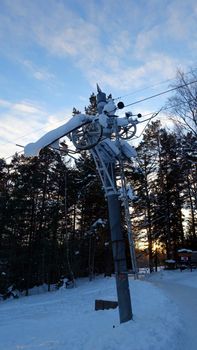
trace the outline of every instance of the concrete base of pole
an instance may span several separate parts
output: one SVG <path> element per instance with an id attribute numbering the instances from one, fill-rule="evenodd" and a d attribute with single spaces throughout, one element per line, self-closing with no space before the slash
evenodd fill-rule
<path id="1" fill-rule="evenodd" d="M 121 226 L 120 203 L 118 199 L 118 194 L 112 194 L 108 196 L 108 202 L 109 218 L 111 234 L 112 245 L 114 262 L 115 268 L 116 281 L 117 293 L 119 309 L 120 323 L 126 322 L 132 319 L 132 311 L 130 293 L 129 288 L 127 267 L 126 260 L 125 248 L 125 244 L 122 233 Z"/>

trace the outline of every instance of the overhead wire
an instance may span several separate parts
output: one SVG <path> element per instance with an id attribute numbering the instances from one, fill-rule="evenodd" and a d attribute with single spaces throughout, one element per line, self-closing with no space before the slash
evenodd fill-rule
<path id="1" fill-rule="evenodd" d="M 114 100 L 118 100 L 135 94 L 146 90 L 149 89 L 154 88 L 158 86 L 162 85 L 166 83 L 177 79 L 176 75 L 174 78 L 170 78 L 159 82 L 152 85 L 147 86 L 143 88 L 136 90 L 121 96 L 114 98 Z M 197 71 L 197 68 L 193 68 L 195 69 L 192 69 L 185 73 L 185 75 L 191 74 L 192 73 L 196 71 Z"/>
<path id="2" fill-rule="evenodd" d="M 179 106 L 182 105 L 189 103 L 193 101 L 195 101 L 195 99 L 190 99 L 192 100 L 181 102 L 179 103 L 171 106 L 159 108 L 161 109 L 158 111 L 150 112 L 146 114 L 142 115 L 142 119 L 144 117 L 149 117 L 147 116 L 151 115 L 151 117 L 145 120 L 142 120 L 140 123 L 146 122 L 147 120 L 147 123 L 140 134 L 132 139 L 133 140 L 140 138 L 142 134 L 152 119 L 154 119 L 161 111 L 163 112 L 169 109 L 171 109 Z M 12 158 L 14 155 L 13 153 L 13 155 L 6 157 L 5 160 Z M 69 150 L 69 153 L 78 153 L 78 152 L 71 150 Z M 20 154 L 24 151 L 20 151 L 15 153 Z"/>
<path id="3" fill-rule="evenodd" d="M 164 112 L 168 110 L 168 109 L 172 109 L 178 107 L 182 105 L 187 104 L 193 101 L 197 101 L 195 99 L 191 99 L 187 101 L 183 101 L 177 104 L 175 104 L 171 106 L 166 107 L 162 107 L 159 111 L 155 112 L 151 112 L 143 115 L 142 117 L 146 117 L 150 115 L 151 115 L 151 117 L 147 119 L 142 121 L 143 122 L 148 121 L 144 128 L 143 129 L 139 136 L 134 137 L 133 140 L 138 139 L 136 138 L 140 138 L 144 131 L 147 127 L 151 120 L 157 116 L 161 111 Z"/>
<path id="4" fill-rule="evenodd" d="M 151 89 L 164 84 L 171 81 L 175 79 L 176 78 L 172 79 L 174 78 L 170 79 L 168 79 L 158 83 L 144 87 L 144 88 L 139 89 L 127 94 L 114 98 L 114 100 L 120 100 L 126 97 L 134 95 L 140 92 L 142 92 L 146 90 Z"/>
<path id="5" fill-rule="evenodd" d="M 156 117 L 162 110 L 162 108 L 158 111 L 150 114 L 152 114 L 152 117 L 151 117 L 146 120 L 144 120 L 140 123 L 147 121 L 146 125 L 145 126 L 142 130 L 140 134 L 140 135 L 137 136 L 132 139 L 133 140 L 140 138 L 147 127 L 152 119 Z"/>
<path id="6" fill-rule="evenodd" d="M 113 98 L 113 100 L 116 100 L 127 97 L 142 91 L 156 87 L 165 83 L 168 82 L 172 81 L 176 79 L 176 77 L 172 78 L 170 78 L 166 80 L 159 82 L 153 85 L 148 86 L 144 88 L 137 90 L 119 97 Z M 11 143 L 9 144 L 14 144 L 16 141 L 26 137 L 27 136 L 31 135 L 35 132 L 37 132 L 45 129 L 45 127 L 41 127 L 43 128 L 36 129 L 33 131 L 27 134 L 21 136 L 17 138 L 13 141 L 11 141 L 7 140 L 6 142 L 2 143 L 0 143 L 2 146 Z M 187 75 L 191 73 L 196 71 L 197 69 L 197 68 L 195 68 L 185 73 L 185 75 Z M 53 125 L 58 124 L 58 123 L 63 121 L 66 119 L 62 119 L 56 123 L 50 124 Z M 130 104 L 126 106 L 125 107 L 132 105 Z M 134 103 L 139 103 L 138 101 Z"/>
<path id="7" fill-rule="evenodd" d="M 189 82 L 178 86 L 153 95 L 139 100 L 126 105 L 124 108 L 137 104 L 162 95 L 179 89 L 192 84 L 197 83 L 197 80 L 195 80 L 190 82 Z M 174 108 L 172 107 L 165 107 L 167 108 L 162 108 L 162 110 L 166 110 L 169 108 Z M 10 156 L 6 158 L 4 159 L 6 160 L 12 157 L 13 156 Z M 23 136 L 23 138 L 27 136 L 28 134 L 27 134 Z M 38 130 L 37 131 L 44 129 L 44 127 Z M 149 113 L 149 114 L 143 116 L 146 116 L 151 114 L 153 113 Z M 16 153 L 21 153 L 22 151 L 18 152 Z M 16 140 L 20 139 L 21 138 L 17 138 Z M 188 103 L 188 101 L 184 102 L 187 103 Z M 157 112 L 154 112 L 158 114 L 155 115 L 159 114 Z M 31 134 L 34 132 L 35 132 L 34 130 Z M 160 109 L 159 113 L 160 112 L 161 111 Z"/>
<path id="8" fill-rule="evenodd" d="M 152 95 L 142 99 L 136 101 L 131 103 L 124 106 L 124 108 L 140 103 L 148 100 L 162 95 L 178 89 L 192 84 L 197 82 L 197 80 L 187 83 L 181 85 L 164 91 L 157 94 Z M 0 144 L 1 146 L 5 145 L 9 143 L 14 144 L 14 142 L 32 134 L 35 132 L 41 131 L 42 130 L 46 128 L 44 127 L 35 130 L 29 133 L 19 137 L 12 142 L 10 141 L 5 142 L 7 143 Z M 60 123 L 60 122 L 65 120 L 65 118 L 56 123 L 50 124 L 53 125 Z M 120 98 L 116 98 L 114 100 L 118 99 Z"/>
<path id="9" fill-rule="evenodd" d="M 159 110 L 159 112 L 169 110 L 167 109 L 172 109 L 180 106 L 181 105 L 187 104 L 191 102 L 196 101 L 197 103 L 196 99 L 191 99 L 187 101 L 183 101 L 178 103 L 171 106 L 163 107 Z M 146 117 L 150 115 L 152 115 L 156 113 L 158 114 L 157 111 L 153 111 L 155 112 L 150 112 L 146 114 L 142 115 L 142 117 Z M 143 121 L 145 121 L 144 119 Z"/>
<path id="10" fill-rule="evenodd" d="M 180 85 L 176 87 L 169 89 L 153 95 L 136 101 L 126 105 L 124 107 L 132 106 L 133 105 L 146 101 L 154 98 L 165 94 L 179 89 L 190 85 L 196 83 L 197 83 L 197 80 L 194 80 L 194 81 Z"/>
<path id="11" fill-rule="evenodd" d="M 142 99 L 136 101 L 128 104 L 126 105 L 123 104 L 123 107 L 119 108 L 120 109 L 124 108 L 140 103 L 154 98 L 170 92 L 177 90 L 186 86 L 188 86 L 192 84 L 197 83 L 197 80 L 196 80 L 189 82 L 175 87 L 161 92 L 157 94 L 152 95 Z M 110 113 L 115 112 L 117 109 L 117 107 L 116 107 L 112 110 L 108 112 Z"/>
<path id="12" fill-rule="evenodd" d="M 79 160 L 72 155 L 75 154 L 79 153 L 79 151 L 75 151 L 68 149 L 67 153 L 66 151 L 64 156 L 62 153 L 61 158 L 62 158 L 66 156 L 68 156 L 74 160 L 75 161 Z M 98 175 L 96 169 L 88 164 L 85 165 L 92 171 L 94 171 L 98 178 Z M 55 151 L 57 150 L 58 151 L 62 151 L 58 149 L 57 149 L 53 147 L 53 149 L 51 146 L 51 149 Z M 27 162 L 27 164 L 30 164 L 31 163 L 31 159 L 28 159 Z M 15 155 L 11 155 L 13 156 L 10 156 L 6 158 L 5 159 L 5 160 L 13 157 Z M 84 160 L 86 159 L 80 154 L 80 157 Z M 19 169 L 19 166 L 18 166 L 14 169 Z M 22 151 L 18 152 L 16 153 L 21 153 Z"/>

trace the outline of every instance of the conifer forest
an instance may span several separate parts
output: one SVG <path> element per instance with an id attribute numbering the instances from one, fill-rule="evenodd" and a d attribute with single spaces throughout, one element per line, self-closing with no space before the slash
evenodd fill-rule
<path id="1" fill-rule="evenodd" d="M 49 149 L 44 149 L 38 158 L 26 158 L 22 155 L 16 153 L 9 162 L 0 158 L 0 294 L 6 298 L 9 294 L 10 289 L 23 291 L 28 295 L 29 289 L 46 283 L 50 292 L 51 285 L 60 286 L 64 277 L 71 275 L 75 277 L 87 276 L 91 279 L 97 274 L 110 275 L 113 271 L 113 266 L 106 199 L 93 161 L 86 150 L 74 159 Z M 192 73 L 189 77 L 179 72 L 177 83 L 178 88 L 167 101 L 163 109 L 170 121 L 171 128 L 163 124 L 159 113 L 156 118 L 150 119 L 136 148 L 137 158 L 127 162 L 124 169 L 127 181 L 135 194 L 130 202 L 132 228 L 135 241 L 137 261 L 141 263 L 142 257 L 151 271 L 158 264 L 162 264 L 165 259 L 176 259 L 178 249 L 185 247 L 197 251 L 197 94 L 197 84 L 185 85 L 196 78 Z M 125 237 L 127 251 L 128 269 L 132 268 L 130 261 L 126 227 L 124 223 L 124 214 L 122 214 L 122 227 Z M 95 107 L 93 94 L 90 99 L 90 106 L 84 110 L 89 114 Z M 75 108 L 73 113 L 79 112 Z"/>

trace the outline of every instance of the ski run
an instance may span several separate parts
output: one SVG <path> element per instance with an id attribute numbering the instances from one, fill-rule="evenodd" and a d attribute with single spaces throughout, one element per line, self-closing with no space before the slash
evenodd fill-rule
<path id="1" fill-rule="evenodd" d="M 95 299 L 116 300 L 115 278 L 98 276 L 91 282 L 87 279 L 77 279 L 75 288 L 67 289 L 63 287 L 50 293 L 45 292 L 45 286 L 31 290 L 31 296 L 27 297 L 22 296 L 18 299 L 2 301 L 0 305 L 1 312 L 0 325 L 0 350 L 123 350 L 162 350 L 166 349 L 177 350 L 185 349 L 192 350 L 197 349 L 196 333 L 197 317 L 197 303 L 196 299 L 197 287 L 197 271 L 191 272 L 187 270 L 181 271 L 162 271 L 147 276 L 145 280 L 137 280 L 129 279 L 134 317 L 132 321 L 119 325 L 118 309 L 101 311 L 94 311 Z"/>

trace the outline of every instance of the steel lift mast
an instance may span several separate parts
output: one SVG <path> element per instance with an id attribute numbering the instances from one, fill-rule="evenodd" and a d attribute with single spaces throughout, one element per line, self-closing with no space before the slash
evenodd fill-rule
<path id="1" fill-rule="evenodd" d="M 106 94 L 102 92 L 97 84 L 97 108 L 98 114 L 95 116 L 80 114 L 73 117 L 67 123 L 56 129 L 49 132 L 36 142 L 28 144 L 24 149 L 25 156 L 35 156 L 39 154 L 40 150 L 46 147 L 50 147 L 57 150 L 61 150 L 60 141 L 62 137 L 67 136 L 79 152 L 85 150 L 89 150 L 94 160 L 104 189 L 108 204 L 108 210 L 114 263 L 119 311 L 120 323 L 126 322 L 132 319 L 132 309 L 129 289 L 128 274 L 126 261 L 125 246 L 121 225 L 121 199 L 125 210 L 125 220 L 127 225 L 127 229 L 131 259 L 133 274 L 137 275 L 138 270 L 136 260 L 134 242 L 132 232 L 126 184 L 126 180 L 124 174 L 124 161 L 136 156 L 135 149 L 126 141 L 135 135 L 138 120 L 133 118 L 132 113 L 126 113 L 124 117 L 119 117 L 115 115 L 116 110 L 124 107 L 123 103 L 119 102 L 117 108 L 112 98 L 106 98 Z M 120 182 L 121 184 L 121 190 L 117 189 Z M 117 165 L 120 173 L 117 176 Z"/>

